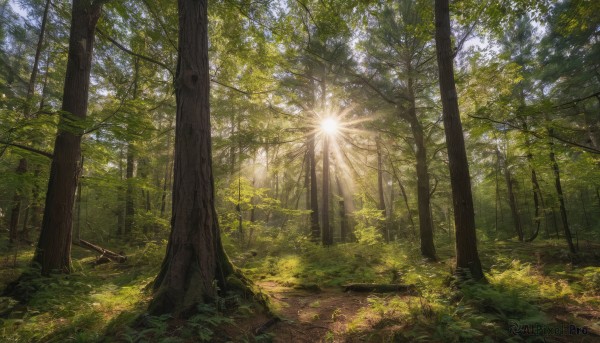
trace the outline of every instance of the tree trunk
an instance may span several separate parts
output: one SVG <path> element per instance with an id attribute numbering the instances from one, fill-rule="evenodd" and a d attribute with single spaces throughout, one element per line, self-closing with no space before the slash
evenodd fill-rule
<path id="1" fill-rule="evenodd" d="M 167 154 L 167 159 L 165 169 L 163 186 L 161 198 L 160 214 L 161 218 L 165 218 L 167 193 L 168 187 L 166 186 L 170 183 L 171 169 L 171 138 L 170 133 L 167 137 L 167 148 L 166 146 Z"/>
<path id="2" fill-rule="evenodd" d="M 377 169 L 378 191 L 378 210 L 381 211 L 383 217 L 386 218 L 386 207 L 384 194 L 383 181 L 383 164 L 380 139 L 376 138 L 377 162 Z M 389 236 L 389 232 L 387 231 L 387 227 L 385 221 L 380 223 L 380 231 L 386 242 L 390 242 Z"/>
<path id="3" fill-rule="evenodd" d="M 323 171 L 322 175 L 323 179 L 322 194 L 322 244 L 325 246 L 329 246 L 333 244 L 332 232 L 329 220 L 329 202 L 330 198 L 329 189 L 330 177 L 329 148 L 330 140 L 328 135 L 324 133 L 323 140 Z"/>
<path id="4" fill-rule="evenodd" d="M 166 255 L 154 285 L 155 296 L 149 307 L 150 314 L 173 313 L 175 317 L 183 317 L 193 312 L 198 304 L 214 301 L 218 294 L 224 294 L 228 290 L 227 277 L 235 271 L 223 249 L 215 206 L 212 164 L 209 94 L 208 33 L 207 0 L 179 0 L 179 50 L 176 83 L 176 94 L 177 108 L 174 165 L 173 205 L 170 236 Z"/>
<path id="5" fill-rule="evenodd" d="M 21 210 L 22 195 L 23 187 L 19 187 L 15 192 L 13 199 L 13 207 L 11 211 L 11 214 L 9 226 L 9 241 L 12 245 L 18 238 L 18 227 Z M 27 170 L 27 161 L 24 157 L 19 160 L 19 164 L 16 170 L 17 175 L 23 175 Z"/>
<path id="6" fill-rule="evenodd" d="M 34 58 L 34 62 L 30 76 L 27 89 L 27 93 L 25 101 L 24 112 L 25 117 L 28 118 L 30 111 L 30 101 L 34 94 L 36 81 L 39 67 L 39 63 L 43 44 L 48 14 L 50 4 L 50 0 L 46 0 L 37 44 Z M 9 237 L 10 243 L 13 243 L 16 238 L 17 240 L 17 230 L 21 209 L 22 189 L 15 191 L 13 198 L 13 207 L 11 211 L 11 218 L 9 228 Z M 16 174 L 21 175 L 27 172 L 27 161 L 25 158 L 21 158 L 16 169 Z"/>
<path id="7" fill-rule="evenodd" d="M 404 187 L 399 176 L 393 163 L 391 163 L 391 165 L 394 177 L 396 180 L 399 186 L 405 205 L 410 223 L 411 223 L 412 234 L 415 239 L 416 237 L 416 232 L 415 225 L 414 221 L 412 217 L 412 211 L 410 207 L 408 199 L 405 188 Z"/>
<path id="8" fill-rule="evenodd" d="M 485 279 L 478 254 L 474 215 L 473 202 L 470 179 L 469 169 L 459 112 L 457 95 L 454 77 L 453 64 L 453 53 L 451 45 L 451 38 L 449 0 L 435 0 L 435 21 L 436 31 L 435 35 L 439 77 L 440 92 L 443 108 L 443 118 L 449 162 L 449 168 L 453 200 L 456 236 L 456 260 L 457 272 L 464 277 L 470 277 L 476 280 Z M 470 275 L 464 274 L 468 270 Z"/>
<path id="9" fill-rule="evenodd" d="M 561 218 L 566 239 L 569 249 L 572 253 L 576 253 L 576 249 L 573 243 L 571 232 L 569 226 L 565 203 L 562 188 L 560 176 L 560 170 L 557 162 L 555 156 L 554 147 L 554 143 L 552 139 L 553 133 L 553 128 L 547 128 L 548 132 L 549 140 L 549 157 L 551 162 L 552 168 L 555 178 L 555 186 L 559 202 Z"/>
<path id="10" fill-rule="evenodd" d="M 534 240 L 539 234 L 541 224 L 540 203 L 542 208 L 542 212 L 545 213 L 545 208 L 543 198 L 539 184 L 536 171 L 534 167 L 533 159 L 533 155 L 531 152 L 531 143 L 528 136 L 526 138 L 525 143 L 527 151 L 527 159 L 531 174 L 531 180 L 533 188 L 532 192 L 534 204 L 534 222 L 535 230 L 532 235 L 526 242 L 530 242 Z M 526 121 L 524 122 L 522 127 L 526 130 L 528 129 Z M 546 233 L 548 237 L 547 224 L 547 220 L 546 223 Z"/>
<path id="11" fill-rule="evenodd" d="M 507 193 L 509 205 L 510 208 L 514 226 L 518 237 L 518 240 L 522 242 L 524 240 L 524 236 L 516 199 L 514 193 L 513 186 L 513 182 L 508 163 L 506 156 L 501 154 L 500 150 L 496 147 L 496 152 L 498 160 L 500 160 L 503 168 L 503 172 L 505 180 L 507 187 Z"/>
<path id="12" fill-rule="evenodd" d="M 46 1 L 43 13 L 40 31 L 38 38 L 38 42 L 36 47 L 36 51 L 34 59 L 34 62 L 28 86 L 27 97 L 28 102 L 34 94 L 35 86 L 38 70 L 40 57 L 44 39 L 45 31 L 48 15 L 50 4 L 50 0 L 46 0 Z M 28 114 L 29 104 L 26 104 L 26 114 Z"/>
<path id="13" fill-rule="evenodd" d="M 55 141 L 54 152 L 48 185 L 41 233 L 33 261 L 41 267 L 43 274 L 48 274 L 53 271 L 70 272 L 70 263 L 71 240 L 75 192 L 80 174 L 81 142 L 82 129 L 77 123 L 86 118 L 88 103 L 88 91 L 92 59 L 95 27 L 101 13 L 102 1 L 73 0 L 68 58 L 63 95 L 62 114 L 60 119 L 59 130 Z"/>
<path id="14" fill-rule="evenodd" d="M 124 235 L 126 240 L 130 240 L 135 221 L 134 185 L 135 149 L 132 136 L 134 134 L 132 125 L 129 121 L 127 124 L 127 147 L 126 178 L 125 208 L 124 229 Z M 137 57 L 134 61 L 134 70 L 133 91 L 132 100 L 136 100 L 137 96 L 138 80 L 139 70 Z M 128 118 L 130 121 L 135 114 L 129 113 Z"/>
<path id="15" fill-rule="evenodd" d="M 311 227 L 311 238 L 314 242 L 318 242 L 320 238 L 321 234 L 321 229 L 319 225 L 319 208 L 318 204 L 316 167 L 315 144 L 315 135 L 314 133 L 309 136 L 308 141 L 308 157 L 310 165 L 310 205 L 311 213 L 310 217 Z"/>
<path id="16" fill-rule="evenodd" d="M 432 260 L 436 260 L 436 253 L 433 238 L 433 229 L 431 211 L 431 203 L 430 184 L 427 161 L 426 145 L 422 126 L 417 117 L 416 110 L 416 101 L 414 87 L 415 87 L 413 77 L 408 77 L 408 92 L 409 102 L 408 117 L 416 148 L 416 164 L 417 186 L 419 221 L 421 250 L 421 254 L 425 257 Z M 409 72 L 411 71 L 410 62 L 409 65 Z"/>

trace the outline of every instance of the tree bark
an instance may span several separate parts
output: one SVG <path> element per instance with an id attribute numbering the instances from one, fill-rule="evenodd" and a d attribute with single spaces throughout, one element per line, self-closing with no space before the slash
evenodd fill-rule
<path id="1" fill-rule="evenodd" d="M 228 289 L 227 277 L 235 272 L 222 246 L 217 215 L 215 209 L 214 182 L 212 168 L 211 135 L 209 97 L 208 32 L 207 0 L 178 0 L 179 18 L 179 49 L 176 82 L 176 94 L 177 108 L 174 165 L 174 176 L 171 232 L 165 258 L 154 284 L 155 295 L 149 306 L 150 314 L 173 313 L 175 317 L 184 317 L 194 311 L 197 304 L 213 301 L 218 294 L 224 294 Z"/>
<path id="2" fill-rule="evenodd" d="M 459 275 L 477 280 L 485 279 L 478 254 L 474 215 L 473 202 L 470 179 L 469 169 L 459 112 L 457 95 L 454 77 L 453 64 L 453 53 L 451 45 L 451 38 L 449 0 L 435 0 L 435 21 L 436 31 L 435 35 L 439 77 L 440 93 L 443 109 L 443 120 L 448 154 L 454 213 L 456 237 L 456 264 Z M 469 270 L 469 276 L 464 272 Z"/>
<path id="3" fill-rule="evenodd" d="M 73 0 L 68 58 L 63 95 L 62 109 L 63 113 L 60 119 L 59 128 L 54 147 L 54 157 L 52 161 L 48 185 L 41 233 L 33 261 L 40 266 L 43 274 L 48 274 L 53 271 L 66 272 L 70 271 L 71 240 L 75 192 L 80 174 L 81 143 L 82 129 L 76 124 L 85 118 L 88 105 L 88 95 L 95 27 L 101 14 L 102 1 Z"/>

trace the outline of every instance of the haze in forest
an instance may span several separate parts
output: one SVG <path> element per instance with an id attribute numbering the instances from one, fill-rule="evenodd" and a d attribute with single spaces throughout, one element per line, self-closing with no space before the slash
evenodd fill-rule
<path id="1" fill-rule="evenodd" d="M 220 1 L 194 0 L 0 0 L 0 337 L 1 342 L 392 342 L 600 342 L 600 43 L 600 2 L 591 0 L 448 1 L 407 0 L 349 1 L 334 0 Z"/>

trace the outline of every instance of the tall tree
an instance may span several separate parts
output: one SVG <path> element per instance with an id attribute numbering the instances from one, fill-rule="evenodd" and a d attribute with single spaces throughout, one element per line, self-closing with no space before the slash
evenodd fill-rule
<path id="1" fill-rule="evenodd" d="M 81 122 L 86 118 L 88 105 L 88 91 L 89 85 L 96 25 L 101 14 L 102 5 L 108 0 L 73 0 L 69 45 L 68 59 L 63 93 L 62 114 L 54 147 L 54 152 L 48 185 L 43 219 L 40 237 L 38 242 L 33 261 L 41 266 L 42 273 L 47 274 L 53 271 L 70 272 L 70 265 L 71 241 L 75 193 L 81 169 L 81 139 L 83 132 Z"/>
<path id="2" fill-rule="evenodd" d="M 431 211 L 431 190 L 427 151 L 427 139 L 428 133 L 424 125 L 426 121 L 423 103 L 432 87 L 429 82 L 434 72 L 432 63 L 433 51 L 430 32 L 433 27 L 431 20 L 431 5 L 425 1 L 398 0 L 384 6 L 382 10 L 377 12 L 376 21 L 370 26 L 368 40 L 364 43 L 369 57 L 369 67 L 377 71 L 374 80 L 378 82 L 377 86 L 372 82 L 367 83 L 387 102 L 395 107 L 395 111 L 402 122 L 409 125 L 412 135 L 412 143 L 414 143 L 415 167 L 417 183 L 417 195 L 421 252 L 424 257 L 433 260 L 437 258 L 433 238 L 433 229 Z M 363 82 L 368 78 L 363 77 Z"/>
<path id="3" fill-rule="evenodd" d="M 458 99 L 454 77 L 453 54 L 451 39 L 449 0 L 435 0 L 435 35 L 439 77 L 440 92 L 443 109 L 443 119 L 448 155 L 454 214 L 456 242 L 456 264 L 458 275 L 469 276 L 477 281 L 485 278 L 478 255 L 470 175 L 458 105 Z M 469 271 L 470 275 L 466 275 L 464 271 Z"/>
<path id="4" fill-rule="evenodd" d="M 150 312 L 155 314 L 172 313 L 176 316 L 184 316 L 194 310 L 197 304 L 208 302 L 227 290 L 227 277 L 234 273 L 234 269 L 223 249 L 215 206 L 214 185 L 211 156 L 212 152 L 209 95 L 208 31 L 207 0 L 178 0 L 179 18 L 179 50 L 176 80 L 176 95 L 177 107 L 175 145 L 173 198 L 170 236 L 166 254 L 159 273 L 154 283 L 155 296 L 149 307 Z"/>

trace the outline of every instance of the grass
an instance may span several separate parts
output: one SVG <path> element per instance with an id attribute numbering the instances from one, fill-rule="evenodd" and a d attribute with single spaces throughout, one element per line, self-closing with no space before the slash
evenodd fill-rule
<path id="1" fill-rule="evenodd" d="M 323 340 L 364 339 L 369 340 L 463 342 L 478 340 L 485 342 L 504 341 L 510 342 L 535 341 L 541 337 L 511 334 L 510 325 L 553 326 L 567 320 L 579 325 L 590 323 L 573 315 L 574 310 L 592 313 L 600 304 L 600 268 L 593 248 L 582 253 L 583 260 L 578 266 L 572 263 L 561 242 L 540 241 L 528 244 L 511 242 L 484 242 L 480 249 L 489 285 L 467 284 L 458 289 L 452 279 L 452 245 L 438 244 L 439 263 L 430 263 L 421 258 L 415 244 L 408 242 L 373 246 L 350 243 L 324 248 L 307 243 L 299 244 L 293 249 L 270 249 L 258 247 L 256 254 L 229 252 L 235 261 L 242 261 L 245 274 L 257 282 L 268 282 L 304 290 L 337 289 L 342 285 L 353 282 L 402 283 L 416 285 L 421 293 L 417 295 L 370 295 L 366 303 L 348 322 L 342 337 L 329 331 Z M 146 288 L 157 273 L 164 251 L 164 241 L 135 248 L 129 247 L 129 261 L 125 264 L 107 264 L 92 266 L 93 257 L 87 251 L 75 250 L 73 274 L 33 280 L 37 290 L 26 305 L 17 304 L 6 298 L 0 299 L 0 311 L 13 307 L 0 320 L 0 342 L 121 342 L 163 341 L 180 342 L 225 340 L 224 331 L 241 341 L 255 341 L 254 335 L 240 324 L 252 317 L 253 308 L 238 300 L 235 312 L 215 305 L 199 308 L 198 314 L 184 323 L 176 323 L 169 317 L 143 317 L 150 296 Z M 32 255 L 31 249 L 22 249 L 15 257 L 14 252 L 6 250 L 0 257 L 0 279 L 3 287 L 25 270 Z M 143 329 L 133 329 L 134 318 L 142 318 L 146 322 Z M 335 309 L 331 315 L 332 323 L 345 316 Z M 306 305 L 317 310 L 324 304 L 317 300 Z M 272 338 L 267 333 L 257 339 L 267 341 Z M 221 327 L 238 328 L 223 331 Z"/>

